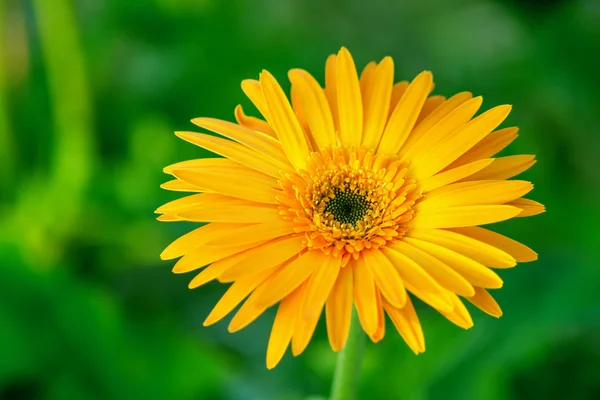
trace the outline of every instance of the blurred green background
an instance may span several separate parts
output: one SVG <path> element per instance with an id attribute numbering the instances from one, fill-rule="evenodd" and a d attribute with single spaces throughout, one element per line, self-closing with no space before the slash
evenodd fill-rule
<path id="1" fill-rule="evenodd" d="M 398 79 L 410 79 L 423 68 L 434 71 L 437 94 L 449 95 L 467 89 L 484 96 L 484 107 L 507 103 L 515 105 L 506 125 L 520 125 L 520 137 L 505 154 L 538 154 L 538 164 L 523 176 L 537 184 L 531 197 L 546 204 L 549 212 L 533 218 L 513 220 L 494 228 L 535 248 L 541 260 L 500 272 L 506 284 L 496 295 L 506 315 L 498 321 L 472 309 L 476 327 L 464 332 L 419 302 L 428 352 L 415 357 L 390 325 L 384 342 L 367 345 L 359 399 L 600 399 L 600 131 L 599 126 L 600 1 L 510 1 L 440 0 L 408 1 L 234 0 L 0 0 L 0 399 L 298 399 L 328 393 L 335 360 L 321 322 L 315 339 L 301 358 L 288 355 L 274 371 L 266 371 L 264 357 L 273 313 L 268 313 L 242 332 L 228 335 L 225 321 L 207 329 L 200 325 L 225 288 L 217 282 L 193 291 L 186 289 L 191 276 L 171 275 L 172 262 L 161 262 L 157 256 L 168 243 L 194 226 L 156 222 L 152 213 L 157 206 L 178 196 L 158 188 L 167 178 L 160 169 L 170 163 L 208 154 L 175 138 L 172 131 L 193 129 L 188 120 L 201 115 L 233 120 L 233 109 L 239 102 L 251 110 L 239 87 L 241 79 L 256 78 L 263 67 L 285 82 L 287 69 L 298 67 L 310 70 L 322 81 L 326 56 L 344 45 L 351 50 L 359 66 L 392 54 Z"/>

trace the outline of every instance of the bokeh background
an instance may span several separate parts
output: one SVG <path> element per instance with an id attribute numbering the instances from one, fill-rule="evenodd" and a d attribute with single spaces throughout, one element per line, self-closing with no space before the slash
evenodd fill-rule
<path id="1" fill-rule="evenodd" d="M 159 261 L 158 255 L 168 243 L 194 226 L 156 222 L 153 210 L 178 195 L 160 190 L 163 165 L 208 154 L 176 138 L 172 131 L 192 129 L 191 117 L 210 116 L 231 120 L 237 103 L 252 109 L 239 88 L 241 79 L 256 78 L 263 67 L 285 82 L 287 68 L 300 67 L 312 71 L 322 81 L 326 56 L 345 44 L 352 51 L 359 67 L 390 54 L 396 60 L 396 76 L 409 80 L 424 68 L 434 71 L 438 95 L 470 90 L 484 97 L 484 107 L 510 102 L 515 107 L 505 126 L 520 125 L 520 137 L 504 154 L 537 154 L 538 164 L 523 176 L 537 184 L 531 197 L 546 204 L 548 212 L 533 218 L 512 220 L 495 227 L 539 251 L 540 261 L 500 272 L 506 283 L 497 296 L 506 316 L 497 320 L 474 310 L 475 328 L 464 332 L 419 302 L 428 352 L 415 357 L 390 325 L 384 342 L 367 345 L 358 399 L 600 399 L 600 97 L 600 2 L 596 0 L 513 1 L 439 0 L 407 1 L 311 0 L 0 0 L 0 399 L 172 399 L 291 400 L 328 394 L 336 356 L 329 349 L 322 321 L 308 350 L 298 359 L 287 355 L 274 371 L 266 371 L 264 357 L 273 313 L 268 313 L 241 333 L 227 334 L 226 321 L 205 329 L 200 325 L 225 288 L 217 282 L 193 291 L 186 289 L 190 276 L 171 275 L 172 262 Z"/>

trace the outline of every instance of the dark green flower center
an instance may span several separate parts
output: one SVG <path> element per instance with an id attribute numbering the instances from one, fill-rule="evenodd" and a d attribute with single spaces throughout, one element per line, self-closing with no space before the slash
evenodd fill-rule
<path id="1" fill-rule="evenodd" d="M 357 222 L 363 219 L 370 209 L 370 205 L 365 197 L 352 191 L 341 191 L 340 189 L 334 188 L 334 197 L 329 199 L 324 210 L 326 214 L 330 213 L 333 217 L 333 219 L 341 224 L 345 224 L 356 225 Z"/>

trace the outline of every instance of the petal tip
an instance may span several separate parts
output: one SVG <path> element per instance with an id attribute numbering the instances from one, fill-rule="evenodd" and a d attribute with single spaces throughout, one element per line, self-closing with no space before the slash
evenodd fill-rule
<path id="1" fill-rule="evenodd" d="M 160 259 L 163 260 L 169 260 L 175 258 L 170 253 L 168 248 L 164 249 L 159 256 Z"/>

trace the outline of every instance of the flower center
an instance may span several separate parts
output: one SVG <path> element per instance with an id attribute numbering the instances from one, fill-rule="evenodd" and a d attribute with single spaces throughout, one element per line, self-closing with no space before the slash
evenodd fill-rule
<path id="1" fill-rule="evenodd" d="M 324 211 L 326 217 L 332 215 L 334 220 L 341 224 L 348 224 L 353 226 L 366 215 L 370 208 L 370 205 L 365 196 L 350 190 L 345 191 L 335 188 L 333 191 L 333 198 L 325 198 L 326 205 Z"/>
<path id="2" fill-rule="evenodd" d="M 288 174 L 279 182 L 286 195 L 281 197 L 280 212 L 284 219 L 293 221 L 296 225 L 294 229 L 297 233 L 305 232 L 305 246 L 310 249 L 321 249 L 324 253 L 338 257 L 345 257 L 346 262 L 351 257 L 357 259 L 362 250 L 384 246 L 388 242 L 398 240 L 408 229 L 407 224 L 412 218 L 414 211 L 412 207 L 421 195 L 414 181 L 406 176 L 407 168 L 394 157 L 375 155 L 370 151 L 362 149 L 358 151 L 342 148 L 334 148 L 311 154 L 305 170 Z"/>

